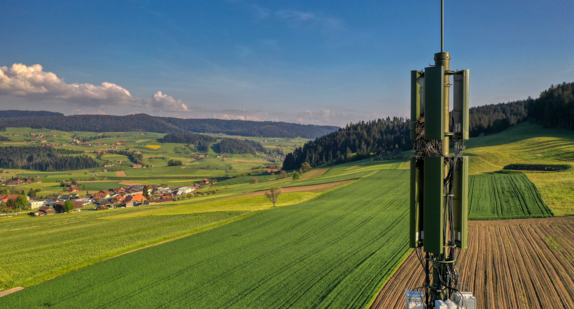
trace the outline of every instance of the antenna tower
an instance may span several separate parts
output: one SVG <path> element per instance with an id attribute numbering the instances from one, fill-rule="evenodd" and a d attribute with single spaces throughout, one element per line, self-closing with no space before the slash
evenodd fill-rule
<path id="1" fill-rule="evenodd" d="M 411 137 L 414 147 L 414 153 L 411 159 L 410 222 L 410 246 L 414 249 L 424 271 L 425 277 L 421 287 L 413 291 L 406 291 L 406 309 L 413 309 L 434 308 L 432 309 L 453 308 L 476 309 L 476 300 L 469 291 L 464 293 L 457 266 L 460 251 L 467 248 L 468 192 L 468 157 L 464 156 L 465 143 L 469 138 L 469 70 L 454 71 L 450 69 L 450 53 L 444 51 L 444 0 L 441 0 L 441 52 L 434 54 L 434 66 L 427 67 L 424 71 L 411 71 Z M 450 112 L 450 87 L 453 86 L 453 110 Z M 450 153 L 450 145 L 454 145 L 454 154 Z M 452 75 L 454 84 L 451 83 Z"/>

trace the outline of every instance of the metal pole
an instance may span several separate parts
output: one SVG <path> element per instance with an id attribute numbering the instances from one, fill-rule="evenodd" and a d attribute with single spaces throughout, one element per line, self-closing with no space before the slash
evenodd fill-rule
<path id="1" fill-rule="evenodd" d="M 443 53 L 444 53 L 444 0 L 441 0 L 440 3 L 440 52 Z"/>

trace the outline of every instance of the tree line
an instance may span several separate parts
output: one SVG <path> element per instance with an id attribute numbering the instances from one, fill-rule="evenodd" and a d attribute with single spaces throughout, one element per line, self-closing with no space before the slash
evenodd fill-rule
<path id="1" fill-rule="evenodd" d="M 469 125 L 470 137 L 477 137 L 482 134 L 491 134 L 503 131 L 509 127 L 526 120 L 528 116 L 527 107 L 532 100 L 530 97 L 525 100 L 514 101 L 506 103 L 491 104 L 477 107 L 470 108 L 469 113 L 470 121 Z"/>
<path id="2" fill-rule="evenodd" d="M 303 163 L 307 162 L 313 167 L 326 163 L 344 162 L 349 160 L 370 157 L 372 153 L 379 153 L 396 149 L 403 151 L 409 150 L 413 147 L 410 138 L 410 120 L 400 117 L 386 118 L 366 122 L 352 123 L 337 131 L 308 142 L 301 147 L 295 149 L 293 153 L 287 154 L 283 164 L 283 170 L 292 170 L 300 168 Z M 352 153 L 357 153 L 353 157 Z"/>
<path id="3" fill-rule="evenodd" d="M 212 146 L 212 149 L 216 152 L 224 154 L 249 154 L 256 155 L 256 152 L 266 153 L 266 149 L 258 142 L 248 140 L 232 139 L 224 138 L 218 143 Z"/>
<path id="4" fill-rule="evenodd" d="M 62 149 L 57 149 L 50 147 L 23 146 L 21 147 L 10 146 L 6 147 L 0 147 L 0 168 L 36 170 L 43 171 L 56 171 L 73 170 L 98 167 L 99 165 L 94 159 L 86 155 L 69 156 L 72 154 L 79 154 L 84 152 Z"/>
<path id="5" fill-rule="evenodd" d="M 167 143 L 179 143 L 192 144 L 197 145 L 200 141 L 212 143 L 217 141 L 217 139 L 211 136 L 207 135 L 191 133 L 168 133 L 164 137 L 160 139 L 160 142 Z"/>
<path id="6" fill-rule="evenodd" d="M 551 87 L 541 93 L 538 99 L 529 101 L 528 108 L 528 116 L 545 127 L 557 127 L 561 128 L 574 129 L 574 83 L 564 83 L 557 85 L 551 85 Z"/>
<path id="7" fill-rule="evenodd" d="M 22 111 L 0 111 L 0 126 L 11 127 L 30 127 L 32 123 L 34 128 L 44 128 L 63 131 L 130 132 L 183 133 L 197 132 L 202 133 L 222 133 L 232 135 L 271 137 L 286 137 L 291 138 L 295 137 L 314 138 L 330 133 L 338 129 L 338 127 L 331 126 L 304 125 L 291 123 L 266 121 L 262 122 L 254 121 L 207 119 L 186 119 L 167 117 L 152 116 L 145 114 L 128 115 L 124 116 L 102 115 L 75 115 L 65 116 L 59 113 Z"/>
<path id="8" fill-rule="evenodd" d="M 135 164 L 143 164 L 143 154 L 141 153 L 136 153 L 135 151 L 129 150 L 110 150 L 106 153 L 113 154 L 118 154 L 127 156 L 129 160 Z"/>

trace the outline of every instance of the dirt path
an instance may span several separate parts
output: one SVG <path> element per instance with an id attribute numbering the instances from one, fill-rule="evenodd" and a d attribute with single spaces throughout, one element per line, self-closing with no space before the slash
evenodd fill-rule
<path id="1" fill-rule="evenodd" d="M 319 192 L 329 190 L 348 183 L 355 180 L 348 180 L 346 181 L 336 182 L 332 183 L 306 186 L 296 187 L 281 188 L 281 193 L 300 192 Z M 240 198 L 250 197 L 264 195 L 266 191 L 257 191 L 242 195 L 224 198 L 220 200 L 226 200 Z"/>
<path id="2" fill-rule="evenodd" d="M 469 221 L 469 249 L 462 251 L 458 263 L 462 281 L 477 298 L 478 308 L 574 308 L 574 217 L 560 217 L 554 218 L 493 221 Z M 422 267 L 413 252 L 389 280 L 380 292 L 371 307 L 379 309 L 404 308 L 404 289 L 411 290 L 422 285 L 423 279 Z"/>
<path id="3" fill-rule="evenodd" d="M 117 178 L 118 177 L 125 177 L 128 175 L 124 172 L 126 171 L 117 171 L 115 173 Z"/>
<path id="4" fill-rule="evenodd" d="M 24 287 L 16 287 L 5 291 L 1 291 L 0 293 L 0 297 L 2 297 L 13 293 L 24 289 Z"/>
<path id="5" fill-rule="evenodd" d="M 310 179 L 324 175 L 329 169 L 330 168 L 321 168 L 319 169 L 315 169 L 309 173 L 300 178 L 302 179 L 300 180 L 305 180 Z"/>

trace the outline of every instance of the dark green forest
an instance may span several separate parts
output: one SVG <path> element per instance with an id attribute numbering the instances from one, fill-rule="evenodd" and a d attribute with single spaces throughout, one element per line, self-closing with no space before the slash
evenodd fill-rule
<path id="1" fill-rule="evenodd" d="M 412 143 L 410 139 L 410 120 L 396 117 L 392 118 L 387 117 L 386 119 L 381 119 L 353 124 L 352 123 L 337 131 L 308 142 L 301 147 L 296 149 L 293 153 L 287 154 L 283 164 L 283 170 L 291 170 L 299 168 L 303 162 L 309 162 L 313 167 L 326 163 L 333 162 L 342 162 L 347 161 L 352 153 L 356 153 L 355 159 L 370 157 L 372 153 L 378 153 L 395 149 L 403 150 L 408 150 L 412 148 Z"/>
<path id="2" fill-rule="evenodd" d="M 160 141 L 166 143 L 180 143 L 191 144 L 195 145 L 198 151 L 207 151 L 211 147 L 212 143 L 216 142 L 218 139 L 208 135 L 197 134 L 193 133 L 169 133 L 164 136 Z"/>
<path id="3" fill-rule="evenodd" d="M 46 147 L 25 146 L 21 147 L 9 146 L 7 147 L 0 147 L 0 168 L 23 169 L 45 171 L 57 171 L 74 170 L 98 167 L 98 163 L 90 157 L 85 155 L 73 156 L 69 156 L 72 154 L 78 154 L 84 152 Z"/>
<path id="4" fill-rule="evenodd" d="M 160 139 L 160 142 L 167 143 L 179 143 L 192 144 L 197 145 L 200 141 L 205 142 L 212 143 L 217 141 L 217 139 L 211 136 L 207 135 L 198 134 L 190 133 L 168 133 L 164 137 Z"/>
<path id="5" fill-rule="evenodd" d="M 272 137 L 286 137 L 291 138 L 295 137 L 314 138 L 330 133 L 338 129 L 338 127 L 332 126 L 303 125 L 291 123 L 266 121 L 264 122 L 233 120 L 207 119 L 187 119 L 151 116 L 146 114 L 141 114 L 121 116 L 101 115 L 77 115 L 65 116 L 59 113 L 24 111 L 0 111 L 0 115 L 5 115 L 0 118 L 0 126 L 11 127 L 30 127 L 32 123 L 34 128 L 44 128 L 65 131 L 126 132 L 132 131 L 143 132 L 172 133 L 221 133 L 233 135 Z"/>
<path id="6" fill-rule="evenodd" d="M 4 141 L 2 142 L 7 141 L 11 141 L 8 137 L 1 135 L 0 136 L 0 141 Z"/>
<path id="7" fill-rule="evenodd" d="M 510 127 L 527 119 L 527 105 L 533 100 L 529 98 L 526 100 L 516 101 L 504 103 L 493 104 L 470 108 L 469 112 L 470 122 L 469 127 L 470 133 L 470 137 L 478 137 L 481 133 L 490 134 L 500 132 Z"/>
<path id="8" fill-rule="evenodd" d="M 561 128 L 574 129 L 574 83 L 564 83 L 560 85 L 553 85 L 547 90 L 543 91 L 538 99 L 529 101 L 528 110 L 528 116 L 536 122 L 541 124 L 545 127 L 557 127 Z"/>
<path id="9" fill-rule="evenodd" d="M 7 118 L 28 117 L 61 117 L 65 115 L 63 114 L 58 112 L 40 111 L 30 111 L 10 110 L 2 110 L 4 111 L 0 111 L 0 118 Z"/>
<path id="10" fill-rule="evenodd" d="M 256 155 L 256 152 L 267 153 L 266 149 L 258 142 L 248 140 L 232 139 L 225 138 L 218 143 L 212 146 L 212 149 L 216 152 L 224 154 L 249 154 Z"/>
<path id="11" fill-rule="evenodd" d="M 168 133 L 159 141 L 167 143 L 177 143 L 194 144 L 199 151 L 206 151 L 211 147 L 215 152 L 225 154 L 256 154 L 256 152 L 267 153 L 266 149 L 259 143 L 254 141 L 248 140 L 224 138 L 217 143 L 217 138 L 207 135 L 188 133 Z"/>

